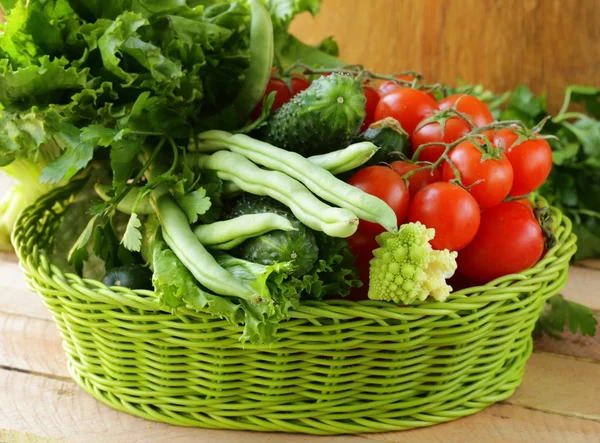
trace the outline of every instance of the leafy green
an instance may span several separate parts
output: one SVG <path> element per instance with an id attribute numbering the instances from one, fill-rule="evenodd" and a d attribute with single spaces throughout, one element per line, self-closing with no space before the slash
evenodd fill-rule
<path id="1" fill-rule="evenodd" d="M 227 105 L 242 84 L 244 71 L 248 65 L 248 38 L 249 8 L 241 2 L 226 3 L 227 9 L 191 8 L 183 1 L 158 2 L 149 0 L 88 2 L 57 0 L 32 0 L 19 3 L 9 12 L 0 43 L 4 58 L 0 63 L 0 102 L 6 110 L 26 110 L 35 105 L 42 114 L 47 113 L 45 106 L 54 109 L 49 135 L 60 138 L 63 155 L 44 172 L 43 180 L 51 184 L 68 178 L 88 164 L 98 147 L 129 146 L 134 153 L 140 146 L 131 140 L 137 136 L 152 134 L 186 138 L 192 129 L 203 117 Z M 130 153 L 123 162 L 115 160 L 115 188 L 121 187 L 125 176 L 132 172 L 131 164 L 135 155 Z M 55 33 L 43 35 L 36 24 L 53 22 Z M 100 133 L 100 137 L 90 137 L 89 127 Z M 50 40 L 56 40 L 51 49 L 48 45 Z"/>
<path id="2" fill-rule="evenodd" d="M 83 267 L 83 262 L 87 260 L 88 256 L 88 252 L 87 245 L 91 238 L 98 218 L 98 214 L 89 220 L 85 228 L 81 233 L 71 248 L 68 255 L 68 263 L 73 266 L 78 273 L 81 274 Z"/>
<path id="3" fill-rule="evenodd" d="M 244 332 L 240 339 L 257 344 L 271 344 L 276 338 L 276 333 L 279 322 L 287 318 L 289 310 L 298 306 L 300 293 L 288 284 L 287 279 L 293 268 L 292 263 L 277 263 L 267 266 L 249 262 L 224 254 L 216 256 L 218 263 L 240 282 L 252 288 L 256 295 L 256 301 L 238 298 L 218 296 L 205 289 L 196 281 L 191 273 L 168 247 L 162 238 L 157 219 L 152 217 L 144 226 L 144 255 L 148 257 L 153 273 L 153 284 L 161 305 L 166 309 L 173 310 L 182 307 L 211 314 L 225 319 L 232 324 L 244 323 Z"/>
<path id="4" fill-rule="evenodd" d="M 140 251 L 142 235 L 139 229 L 141 226 L 141 222 L 138 217 L 136 213 L 132 213 L 123 236 L 122 243 L 128 250 L 133 251 Z"/>
<path id="5" fill-rule="evenodd" d="M 38 191 L 32 198 L 72 178 L 94 160 L 103 169 L 112 171 L 113 189 L 111 201 L 93 208 L 101 225 L 107 227 L 105 217 L 111 217 L 118 202 L 129 185 L 140 184 L 142 166 L 137 159 L 144 145 L 157 143 L 157 137 L 182 138 L 183 146 L 198 123 L 231 104 L 241 87 L 249 64 L 249 37 L 250 9 L 246 1 L 226 1 L 207 4 L 181 0 L 21 0 L 17 2 L 3 2 L 6 7 L 6 23 L 0 24 L 0 165 L 27 187 Z M 13 220 L 16 206 L 3 208 Z M 74 253 L 79 266 L 86 254 Z M 19 192 L 26 203 L 31 201 L 25 193 Z M 169 186 L 178 180 L 168 180 Z M 218 206 L 210 214 L 218 213 Z"/>
<path id="6" fill-rule="evenodd" d="M 560 339 L 562 334 L 567 326 L 570 332 L 574 334 L 578 332 L 585 336 L 594 336 L 596 332 L 597 322 L 594 311 L 580 304 L 565 299 L 560 293 L 547 300 L 542 313 L 536 325 L 535 332 L 539 334 L 545 334 L 555 339 Z"/>
<path id="7" fill-rule="evenodd" d="M 339 56 L 339 46 L 335 41 L 332 36 L 328 36 L 321 41 L 316 47 L 321 51 L 325 53 L 334 57 Z"/>
<path id="8" fill-rule="evenodd" d="M 287 29 L 293 18 L 297 15 L 304 12 L 309 12 L 314 16 L 319 12 L 320 8 L 321 0 L 266 0 L 266 4 L 273 21 L 274 25 Z"/>
<path id="9" fill-rule="evenodd" d="M 198 216 L 206 213 L 211 205 L 210 198 L 206 196 L 206 190 L 202 187 L 194 191 L 183 195 L 179 194 L 175 194 L 175 198 L 178 204 L 185 213 L 190 223 L 196 223 L 198 220 Z"/>
<path id="10" fill-rule="evenodd" d="M 358 273 L 354 265 L 355 259 L 346 240 L 328 236 L 324 233 L 315 231 L 314 233 L 319 251 L 318 261 L 310 272 L 302 277 L 298 283 L 294 282 L 297 291 L 301 293 L 303 298 L 321 300 L 328 297 L 347 296 L 352 288 L 363 286 L 358 277 Z"/>
<path id="11" fill-rule="evenodd" d="M 275 57 L 278 64 L 285 67 L 297 62 L 301 62 L 308 65 L 332 68 L 341 67 L 346 64 L 337 58 L 338 46 L 329 38 L 315 46 L 308 45 L 302 42 L 288 32 L 289 25 L 295 16 L 304 12 L 308 12 L 314 16 L 319 12 L 322 0 L 265 0 L 273 21 L 275 42 Z"/>
<path id="12" fill-rule="evenodd" d="M 63 102 L 70 95 L 85 88 L 89 75 L 89 69 L 79 70 L 73 67 L 69 67 L 69 62 L 64 58 L 54 58 L 51 62 L 49 56 L 44 56 L 39 59 L 38 64 L 15 70 L 7 59 L 0 60 L 0 101 L 5 107 L 12 105 L 19 108 L 26 108 L 32 105 L 41 106 L 47 103 Z"/>
<path id="13" fill-rule="evenodd" d="M 151 266 L 153 270 L 153 286 L 161 304 L 165 309 L 172 310 L 182 306 L 199 311 L 204 311 L 218 317 L 227 319 L 231 324 L 237 324 L 243 321 L 243 313 L 240 306 L 231 299 L 214 295 L 200 287 L 190 272 L 168 247 L 164 241 L 156 241 L 154 245 L 151 260 Z"/>
<path id="14" fill-rule="evenodd" d="M 502 115 L 502 120 L 515 120 L 517 119 L 523 121 L 528 127 L 532 127 L 539 122 L 538 117 L 546 112 L 546 102 L 544 93 L 538 97 L 533 94 L 526 86 L 519 86 L 512 94 L 507 104 L 507 108 Z"/>

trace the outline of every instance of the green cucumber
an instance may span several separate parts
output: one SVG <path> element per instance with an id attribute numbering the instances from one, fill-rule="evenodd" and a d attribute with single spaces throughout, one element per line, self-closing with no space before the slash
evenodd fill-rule
<path id="1" fill-rule="evenodd" d="M 369 166 L 376 165 L 383 162 L 387 163 L 401 159 L 403 155 L 410 159 L 412 154 L 409 136 L 396 120 L 392 118 L 386 118 L 374 123 L 362 133 L 354 139 L 354 143 L 363 142 L 370 142 L 380 148 L 363 166 Z"/>
<path id="2" fill-rule="evenodd" d="M 224 216 L 228 219 L 233 219 L 251 214 L 263 214 L 267 213 L 274 214 L 284 217 L 289 221 L 294 229 L 289 231 L 274 230 L 259 236 L 248 239 L 235 249 L 233 255 L 246 260 L 265 265 L 270 265 L 277 262 L 285 262 L 292 261 L 296 269 L 293 275 L 297 277 L 301 277 L 310 271 L 318 259 L 319 250 L 313 232 L 294 217 L 290 210 L 272 198 L 244 193 L 236 199 L 229 202 L 224 211 Z"/>
<path id="3" fill-rule="evenodd" d="M 365 117 L 365 95 L 359 83 L 352 76 L 337 74 L 332 74 L 314 81 L 309 88 L 299 93 L 289 102 L 276 111 L 267 121 L 266 125 L 262 127 L 256 135 L 259 139 L 284 149 L 296 152 L 306 157 L 313 155 L 317 155 L 341 149 L 349 145 L 353 139 L 358 133 Z"/>

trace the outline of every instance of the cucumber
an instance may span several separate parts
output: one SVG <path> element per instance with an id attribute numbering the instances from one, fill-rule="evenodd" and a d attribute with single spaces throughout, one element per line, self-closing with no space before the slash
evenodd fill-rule
<path id="1" fill-rule="evenodd" d="M 371 166 L 384 162 L 388 163 L 397 160 L 401 159 L 400 153 L 409 158 L 412 156 L 410 141 L 408 134 L 395 119 L 389 117 L 374 123 L 362 133 L 354 139 L 354 143 L 363 142 L 370 142 L 380 148 L 363 166 Z"/>
<path id="2" fill-rule="evenodd" d="M 152 290 L 152 272 L 146 267 L 139 265 L 129 265 L 127 266 L 117 267 L 112 269 L 107 272 L 102 281 L 107 286 L 120 286 L 132 289 L 141 289 Z"/>
<path id="3" fill-rule="evenodd" d="M 233 251 L 233 255 L 248 261 L 265 265 L 270 265 L 277 262 L 285 262 L 292 261 L 296 268 L 293 276 L 301 277 L 310 271 L 318 259 L 319 251 L 313 231 L 306 227 L 296 219 L 288 208 L 270 197 L 262 197 L 244 193 L 224 208 L 224 217 L 230 219 L 249 214 L 274 213 L 287 218 L 295 230 L 291 231 L 272 231 L 257 237 L 246 240 Z"/>
<path id="4" fill-rule="evenodd" d="M 298 153 L 306 157 L 313 155 L 317 155 L 345 148 L 358 133 L 365 117 L 365 95 L 359 83 L 352 76 L 337 74 L 332 74 L 314 81 L 310 87 L 293 97 L 291 101 L 284 105 L 273 114 L 255 136 L 264 141 L 281 148 Z"/>

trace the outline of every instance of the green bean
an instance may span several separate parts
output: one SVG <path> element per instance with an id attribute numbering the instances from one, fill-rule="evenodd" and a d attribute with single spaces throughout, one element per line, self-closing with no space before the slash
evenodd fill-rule
<path id="1" fill-rule="evenodd" d="M 221 267 L 210 253 L 205 249 L 197 238 L 189 225 L 187 217 L 164 186 L 160 186 L 152 192 L 151 200 L 161 223 L 163 236 L 167 244 L 186 267 L 203 286 L 217 294 L 249 299 L 257 296 L 251 289 L 235 279 L 228 271 Z"/>
<path id="2" fill-rule="evenodd" d="M 210 248 L 224 250 L 231 249 L 250 238 L 262 235 L 273 230 L 291 231 L 296 230 L 288 219 L 280 215 L 273 213 L 260 213 L 243 215 L 232 219 L 198 226 L 194 229 L 194 233 L 202 244 Z"/>
<path id="3" fill-rule="evenodd" d="M 227 181 L 226 180 L 223 184 L 222 195 L 226 196 L 227 198 L 232 197 L 239 193 L 244 192 L 235 183 Z M 192 165 L 196 161 L 192 158 L 191 160 L 187 160 L 192 162 Z"/>
<path id="4" fill-rule="evenodd" d="M 313 163 L 299 154 L 281 149 L 269 144 L 254 139 L 243 134 L 233 135 L 224 131 L 213 130 L 198 134 L 199 141 L 198 150 L 214 151 L 220 149 L 228 149 L 244 156 L 256 163 L 285 174 L 301 182 L 309 189 L 324 200 L 351 211 L 363 220 L 379 224 L 389 231 L 393 232 L 397 231 L 397 218 L 392 208 L 382 200 L 336 178 L 329 172 Z"/>
<path id="5" fill-rule="evenodd" d="M 369 142 L 359 142 L 351 145 L 344 149 L 316 156 L 307 157 L 311 162 L 327 170 L 333 174 L 340 174 L 356 168 L 367 162 L 380 148 Z M 243 191 L 238 186 L 231 182 L 225 182 L 223 185 L 223 194 L 230 196 L 234 195 Z M 211 146 L 208 142 L 202 144 L 201 148 L 208 148 Z M 194 144 L 190 144 L 189 150 L 195 150 Z M 215 150 L 221 149 L 217 145 Z"/>
<path id="6" fill-rule="evenodd" d="M 131 191 L 127 193 L 123 199 L 117 204 L 117 210 L 123 213 L 128 214 L 135 212 L 139 215 L 147 215 L 154 214 L 154 211 L 148 197 L 146 197 L 138 204 L 137 208 L 133 211 L 137 199 L 141 188 L 135 186 Z M 96 183 L 94 187 L 96 194 L 105 202 L 110 200 L 111 198 L 107 193 L 112 189 L 110 185 Z"/>
<path id="7" fill-rule="evenodd" d="M 296 217 L 307 226 L 313 229 L 322 231 L 333 237 L 348 237 L 355 233 L 358 225 L 358 219 L 355 214 L 348 210 L 329 206 L 314 196 L 306 187 L 296 180 L 281 172 L 261 169 L 243 156 L 232 152 L 220 151 L 210 155 L 198 155 L 195 159 L 197 168 L 217 171 L 219 178 L 233 182 L 246 192 L 258 195 L 267 195 L 289 207 Z"/>
<path id="8" fill-rule="evenodd" d="M 251 0 L 250 3 L 252 13 L 250 31 L 250 66 L 245 74 L 245 78 L 238 96 L 234 99 L 233 104 L 242 125 L 246 122 L 252 111 L 261 100 L 265 92 L 273 64 L 274 46 L 273 28 L 270 15 L 262 3 L 256 0 Z"/>
<path id="9" fill-rule="evenodd" d="M 361 142 L 350 145 L 343 149 L 331 152 L 325 154 L 308 157 L 309 162 L 321 167 L 334 175 L 349 171 L 358 167 L 367 162 L 380 148 L 370 142 Z"/>

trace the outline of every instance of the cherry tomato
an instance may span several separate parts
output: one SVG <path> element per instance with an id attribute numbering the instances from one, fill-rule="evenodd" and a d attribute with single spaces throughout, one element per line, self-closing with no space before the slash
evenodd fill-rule
<path id="1" fill-rule="evenodd" d="M 493 141 L 496 146 L 503 149 L 507 151 L 517 142 L 518 136 L 515 132 L 510 129 L 506 128 L 502 128 L 494 133 L 494 139 Z"/>
<path id="2" fill-rule="evenodd" d="M 421 120 L 430 116 L 438 109 L 436 102 L 424 92 L 410 88 L 397 88 L 382 97 L 377 105 L 375 112 L 375 120 L 378 121 L 384 118 L 389 117 L 395 118 L 408 133 L 412 134 L 414 130 Z"/>
<path id="3" fill-rule="evenodd" d="M 439 109 L 444 110 L 456 105 L 457 111 L 467 114 L 472 118 L 472 122 L 478 127 L 486 126 L 494 121 L 492 114 L 484 103 L 475 97 L 467 94 L 457 94 L 448 97 L 438 102 Z"/>
<path id="4" fill-rule="evenodd" d="M 380 84 L 378 91 L 380 96 L 387 94 L 387 93 L 400 87 L 409 87 L 410 85 L 403 84 L 399 84 L 391 80 L 387 80 Z M 411 83 L 414 81 L 414 77 L 407 75 L 399 75 L 395 77 L 397 78 Z M 436 100 L 435 96 L 431 91 L 426 93 L 434 100 Z M 424 81 L 418 81 L 417 84 L 422 85 Z"/>
<path id="5" fill-rule="evenodd" d="M 289 88 L 284 81 L 278 78 L 272 77 L 269 80 L 265 93 L 263 97 L 267 97 L 272 91 L 276 92 L 273 104 L 271 109 L 274 111 L 278 109 L 291 100 L 292 96 L 292 93 Z M 256 120 L 260 116 L 263 104 L 263 100 L 261 100 L 259 104 L 256 106 L 251 115 L 251 120 Z"/>
<path id="6" fill-rule="evenodd" d="M 531 202 L 526 198 L 521 198 L 523 199 L 515 200 L 515 201 L 523 205 L 528 208 L 528 210 L 532 213 L 530 214 L 534 214 L 534 208 Z"/>
<path id="7" fill-rule="evenodd" d="M 544 239 L 541 227 L 531 212 L 523 204 L 514 201 L 501 203 L 483 212 L 479 229 L 473 241 L 458 254 L 458 270 L 467 277 L 479 283 L 484 283 L 505 275 L 520 272 L 534 265 L 541 258 L 544 248 Z"/>
<path id="8" fill-rule="evenodd" d="M 350 247 L 353 254 L 356 258 L 355 265 L 359 275 L 359 279 L 363 282 L 363 286 L 359 288 L 353 288 L 350 294 L 346 299 L 355 301 L 368 299 L 369 275 L 370 261 L 374 256 L 372 251 L 380 246 L 375 239 L 376 235 L 374 234 L 362 232 L 359 230 L 350 237 L 346 239 Z"/>
<path id="9" fill-rule="evenodd" d="M 447 143 L 452 143 L 466 134 L 470 132 L 470 126 L 464 119 L 457 117 L 452 117 L 445 121 L 442 132 L 442 125 L 438 122 L 432 122 L 425 125 L 414 132 L 411 136 L 411 145 L 414 153 L 422 144 L 438 142 Z M 441 145 L 434 145 L 425 148 L 419 153 L 419 161 L 435 162 L 443 154 L 445 147 Z"/>
<path id="10" fill-rule="evenodd" d="M 498 134 L 502 131 L 498 131 L 495 138 L 496 144 L 500 143 L 505 146 L 511 146 L 505 153 L 513 168 L 514 174 L 514 182 L 509 195 L 516 197 L 525 195 L 535 190 L 542 185 L 547 178 L 551 171 L 552 165 L 552 151 L 550 146 L 546 140 L 541 138 L 536 138 L 523 141 L 518 144 L 511 143 L 512 136 L 505 134 Z"/>
<path id="11" fill-rule="evenodd" d="M 383 166 L 370 166 L 359 171 L 351 177 L 348 183 L 366 192 L 379 198 L 388 204 L 396 213 L 398 225 L 406 221 L 409 203 L 409 193 L 403 180 L 390 168 Z M 367 233 L 378 234 L 386 230 L 381 226 L 374 223 L 361 220 L 358 229 L 362 232 Z"/>
<path id="12" fill-rule="evenodd" d="M 441 181 L 441 174 L 439 169 L 435 169 L 433 170 L 426 170 L 418 172 L 408 177 L 408 188 L 411 198 L 422 188 L 432 183 Z M 389 165 L 400 177 L 409 172 L 423 167 L 423 165 L 398 160 L 393 162 Z"/>
<path id="13" fill-rule="evenodd" d="M 496 146 L 505 148 L 507 156 L 513 167 L 515 177 L 513 187 L 509 194 L 516 197 L 528 194 L 538 188 L 546 179 L 550 173 L 552 166 L 552 152 L 548 143 L 545 139 L 537 138 L 523 141 L 519 143 L 518 136 L 515 132 L 508 128 L 504 128 L 499 130 L 495 133 L 494 142 Z"/>
<path id="14" fill-rule="evenodd" d="M 429 185 L 419 191 L 411 201 L 408 220 L 412 222 L 419 221 L 429 228 L 435 229 L 435 236 L 431 243 L 432 247 L 437 250 L 446 249 L 453 251 L 458 251 L 465 247 L 474 237 L 479 227 L 480 219 L 480 212 L 477 202 L 467 191 L 457 185 L 444 182 L 437 182 Z"/>
<path id="15" fill-rule="evenodd" d="M 299 74 L 293 74 L 293 76 L 291 79 L 291 85 L 293 92 L 294 96 L 295 95 L 304 90 L 308 88 L 311 84 L 303 75 Z"/>
<path id="16" fill-rule="evenodd" d="M 453 292 L 472 287 L 477 285 L 477 283 L 469 279 L 457 271 L 451 278 L 447 280 L 448 285 L 452 287 Z"/>
<path id="17" fill-rule="evenodd" d="M 471 142 L 467 140 L 457 145 L 449 154 L 449 158 L 460 173 L 463 185 L 468 187 L 481 180 L 481 182 L 473 186 L 469 191 L 481 207 L 485 209 L 496 205 L 505 199 L 513 185 L 513 172 L 511 164 L 505 155 L 494 149 L 494 154 L 502 158 L 498 159 L 490 158 L 484 160 L 482 151 Z M 442 175 L 443 181 L 449 181 L 455 178 L 454 172 L 449 164 L 445 162 Z"/>
<path id="18" fill-rule="evenodd" d="M 362 256 L 356 256 L 355 267 L 357 269 L 359 278 L 362 282 L 363 286 L 359 288 L 353 288 L 350 294 L 344 299 L 354 301 L 367 300 L 368 298 L 369 283 L 370 261 L 370 257 L 360 255 Z"/>
<path id="19" fill-rule="evenodd" d="M 390 80 L 382 82 L 378 89 L 381 96 L 382 96 L 400 87 L 408 87 L 411 85 L 402 85 Z M 409 82 L 413 82 L 415 78 L 409 75 L 399 75 L 395 77 L 395 78 Z"/>
<path id="20" fill-rule="evenodd" d="M 377 90 L 371 87 L 365 86 L 363 89 L 365 96 L 366 100 L 365 111 L 366 116 L 361 127 L 360 132 L 362 132 L 368 128 L 375 120 L 374 116 L 376 107 L 380 99 L 379 95 Z"/>
<path id="21" fill-rule="evenodd" d="M 352 251 L 355 256 L 364 256 L 369 260 L 374 257 L 372 251 L 378 248 L 379 246 L 376 240 L 376 235 L 366 232 L 359 230 L 354 234 L 346 239 Z"/>

